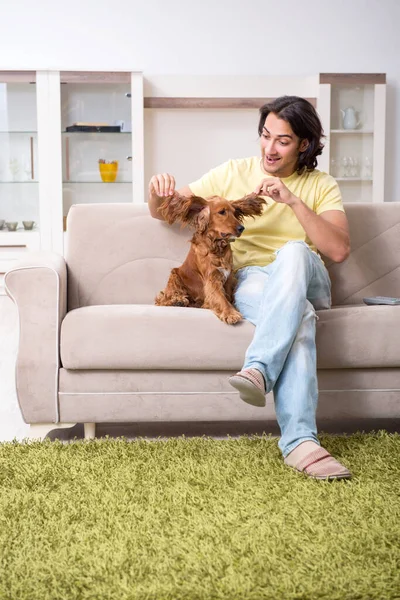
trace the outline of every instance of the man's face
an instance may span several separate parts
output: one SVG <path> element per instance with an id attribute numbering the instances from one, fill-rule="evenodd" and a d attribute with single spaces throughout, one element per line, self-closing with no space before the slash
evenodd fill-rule
<path id="1" fill-rule="evenodd" d="M 288 122 L 279 118 L 273 113 L 269 113 L 265 121 L 261 138 L 261 145 L 262 167 L 267 174 L 278 177 L 288 177 L 296 170 L 299 153 L 307 148 L 308 143 L 307 140 L 301 140 L 295 135 Z"/>

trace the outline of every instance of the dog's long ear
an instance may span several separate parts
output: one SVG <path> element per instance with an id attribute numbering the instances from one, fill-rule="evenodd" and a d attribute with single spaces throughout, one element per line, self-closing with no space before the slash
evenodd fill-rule
<path id="1" fill-rule="evenodd" d="M 256 195 L 258 194 L 253 193 L 245 196 L 241 199 L 231 202 L 231 204 L 235 210 L 235 216 L 239 221 L 243 221 L 243 218 L 247 216 L 259 216 L 262 214 L 264 206 L 267 204 L 266 200 Z"/>
<path id="2" fill-rule="evenodd" d="M 198 221 L 205 220 L 205 215 L 200 216 L 201 212 L 208 207 L 208 203 L 205 199 L 193 195 L 188 197 L 175 193 L 174 195 L 166 198 L 158 209 L 166 221 L 170 224 L 177 222 L 198 227 Z"/>

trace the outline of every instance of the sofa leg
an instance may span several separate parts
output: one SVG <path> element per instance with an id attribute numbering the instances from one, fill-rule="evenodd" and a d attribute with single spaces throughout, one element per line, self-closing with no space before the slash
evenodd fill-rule
<path id="1" fill-rule="evenodd" d="M 76 423 L 42 423 L 38 424 L 30 424 L 30 428 L 29 432 L 28 439 L 33 441 L 36 440 L 43 440 L 49 432 L 54 430 L 61 429 L 70 428 L 75 427 Z"/>
<path id="2" fill-rule="evenodd" d="M 94 439 L 95 437 L 95 432 L 96 424 L 94 423 L 84 423 L 84 433 L 85 439 Z"/>

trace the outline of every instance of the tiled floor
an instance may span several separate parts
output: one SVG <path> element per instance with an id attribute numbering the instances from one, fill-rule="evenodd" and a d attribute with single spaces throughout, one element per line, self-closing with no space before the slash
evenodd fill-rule
<path id="1" fill-rule="evenodd" d="M 15 438 L 22 439 L 28 434 L 29 428 L 23 421 L 20 413 L 15 390 L 15 372 L 14 368 L 17 352 L 18 330 L 17 310 L 12 301 L 6 295 L 0 295 L 0 441 L 10 441 Z"/>

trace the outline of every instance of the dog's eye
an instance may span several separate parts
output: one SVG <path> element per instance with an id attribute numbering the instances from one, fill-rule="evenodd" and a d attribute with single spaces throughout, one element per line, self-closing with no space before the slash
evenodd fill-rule
<path id="1" fill-rule="evenodd" d="M 226 213 L 226 209 L 221 209 L 223 210 L 218 211 L 218 214 L 223 215 L 227 214 Z"/>

